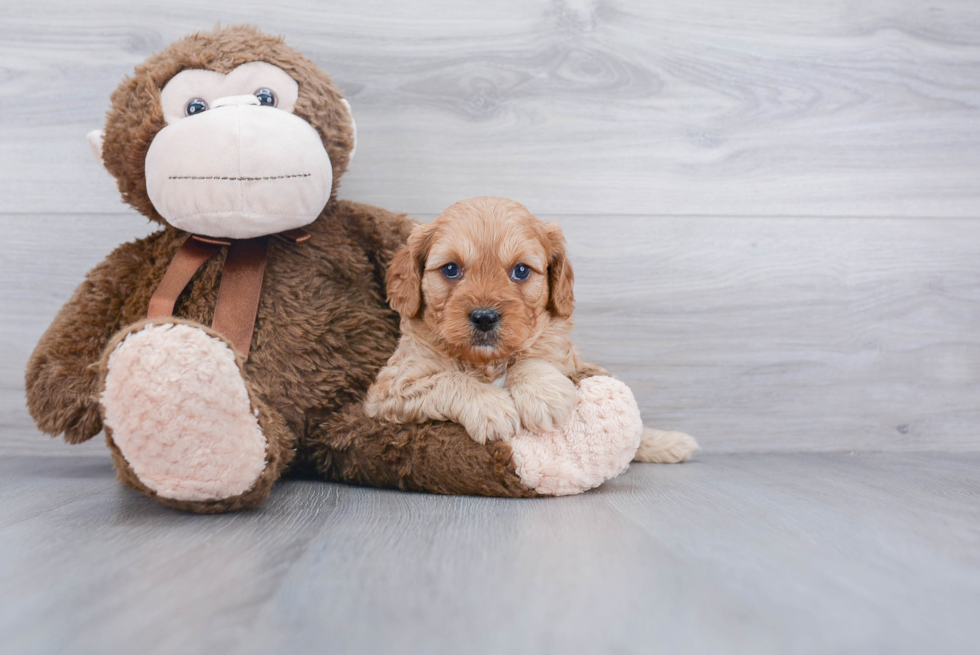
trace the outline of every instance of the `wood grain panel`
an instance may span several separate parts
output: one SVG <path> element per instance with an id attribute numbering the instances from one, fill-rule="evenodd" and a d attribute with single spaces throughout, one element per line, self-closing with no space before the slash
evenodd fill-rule
<path id="1" fill-rule="evenodd" d="M 359 157 L 344 183 L 343 196 L 396 209 L 430 214 L 464 196 L 491 194 L 520 198 L 538 213 L 781 216 L 976 216 L 980 189 L 980 6 L 972 0 L 796 3 L 758 0 L 737 4 L 583 0 L 482 2 L 347 0 L 329 3 L 295 2 L 288 7 L 250 0 L 137 4 L 117 0 L 73 4 L 44 0 L 5 7 L 0 33 L 0 212 L 106 212 L 120 208 L 114 187 L 92 162 L 83 135 L 101 123 L 111 90 L 139 61 L 185 33 L 223 23 L 250 22 L 279 33 L 331 73 L 349 96 L 360 127 Z"/>
<path id="2" fill-rule="evenodd" d="M 577 269 L 577 341 L 587 357 L 617 373 L 633 388 L 648 424 L 687 431 L 699 437 L 706 448 L 730 451 L 772 451 L 980 449 L 980 267 L 980 222 L 966 220 L 814 219 L 578 218 L 563 221 Z"/>
<path id="3" fill-rule="evenodd" d="M 710 451 L 979 450 L 980 362 L 980 222 L 954 219 L 739 219 L 628 217 L 561 218 L 576 272 L 576 340 L 587 358 L 609 368 L 632 387 L 648 424 L 691 432 Z M 68 451 L 67 446 L 42 442 L 23 407 L 22 370 L 37 339 L 85 272 L 118 242 L 149 230 L 140 216 L 61 216 L 48 218 L 42 232 L 29 216 L 0 216 L 0 228 L 18 248 L 4 251 L 0 273 L 5 314 L 0 324 L 0 395 L 4 451 L 26 453 Z M 103 453 L 99 446 L 82 452 Z"/>

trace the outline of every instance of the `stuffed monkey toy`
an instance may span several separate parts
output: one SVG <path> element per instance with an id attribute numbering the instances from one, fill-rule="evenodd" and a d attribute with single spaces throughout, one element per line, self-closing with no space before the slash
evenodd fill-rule
<path id="1" fill-rule="evenodd" d="M 104 430 L 119 478 L 128 486 L 169 506 L 208 514 L 258 506 L 278 478 L 290 472 L 357 484 L 439 493 L 521 497 L 582 492 L 623 471 L 638 448 L 642 426 L 634 400 L 624 386 L 591 366 L 576 373 L 579 390 L 576 424 L 545 439 L 524 434 L 509 442 L 476 443 L 455 423 L 397 425 L 368 419 L 362 407 L 365 392 L 398 343 L 398 317 L 385 301 L 386 265 L 405 241 L 413 223 L 402 215 L 335 197 L 355 146 L 355 128 L 349 106 L 324 72 L 280 40 L 250 27 L 236 26 L 188 36 L 149 58 L 113 92 L 104 132 L 90 134 L 90 144 L 118 184 L 122 199 L 162 228 L 148 237 L 120 246 L 89 273 L 40 340 L 27 366 L 26 383 L 28 407 L 40 430 L 78 444 Z"/>

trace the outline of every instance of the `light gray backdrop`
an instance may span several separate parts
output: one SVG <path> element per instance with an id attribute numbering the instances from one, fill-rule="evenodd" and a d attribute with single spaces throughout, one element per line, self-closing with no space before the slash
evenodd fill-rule
<path id="1" fill-rule="evenodd" d="M 38 1 L 0 4 L 0 453 L 74 453 L 106 456 L 100 439 L 75 449 L 40 436 L 23 406 L 22 371 L 35 342 L 85 273 L 116 245 L 153 229 L 120 201 L 113 182 L 92 158 L 84 136 L 101 125 L 111 91 L 136 64 L 177 37 L 221 23 L 249 22 L 284 37 L 332 75 L 351 103 L 359 128 L 358 156 L 343 182 L 341 196 L 428 219 L 459 198 L 490 194 L 516 198 L 542 218 L 562 220 L 577 275 L 577 341 L 586 355 L 632 385 L 648 424 L 691 432 L 708 451 L 977 450 L 980 404 L 980 4 L 973 0 L 852 2 L 695 2 L 486 0 L 349 0 L 327 3 L 292 3 L 287 13 L 274 2 L 93 2 Z"/>

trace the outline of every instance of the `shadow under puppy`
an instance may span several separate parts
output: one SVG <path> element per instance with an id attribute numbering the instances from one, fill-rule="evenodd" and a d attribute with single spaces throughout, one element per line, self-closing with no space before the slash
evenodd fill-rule
<path id="1" fill-rule="evenodd" d="M 399 423 L 446 419 L 461 424 L 475 441 L 508 440 L 523 428 L 532 433 L 549 433 L 568 421 L 576 406 L 576 386 L 569 377 L 585 369 L 596 375 L 609 375 L 601 368 L 583 363 L 571 340 L 574 278 L 558 223 L 541 222 L 519 203 L 504 198 L 482 197 L 457 202 L 430 223 L 417 226 L 390 264 L 386 278 L 390 305 L 401 315 L 401 337 L 398 347 L 367 393 L 367 415 Z M 644 428 L 635 461 L 674 463 L 689 459 L 698 446 L 690 435 Z"/>

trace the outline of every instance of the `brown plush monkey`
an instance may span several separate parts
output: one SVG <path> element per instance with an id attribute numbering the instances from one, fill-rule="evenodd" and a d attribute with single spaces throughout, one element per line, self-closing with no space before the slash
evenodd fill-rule
<path id="1" fill-rule="evenodd" d="M 412 224 L 405 216 L 335 198 L 356 142 L 349 107 L 325 73 L 280 40 L 241 25 L 191 36 L 151 57 L 114 91 L 104 134 L 89 137 L 127 202 L 163 228 L 149 237 L 121 246 L 91 272 L 49 327 L 30 359 L 26 375 L 27 405 L 41 430 L 78 444 L 104 430 L 121 481 L 167 505 L 199 512 L 219 512 L 254 506 L 265 500 L 274 481 L 289 471 L 315 472 L 327 480 L 441 493 L 523 496 L 563 492 L 541 483 L 543 469 L 575 477 L 576 458 L 595 456 L 595 443 L 587 451 L 526 455 L 518 462 L 509 443 L 477 444 L 456 424 L 393 425 L 368 419 L 360 406 L 367 387 L 397 345 L 398 317 L 385 303 L 385 266 L 406 239 Z M 631 445 L 605 442 L 597 447 L 602 456 L 621 456 Z M 578 484 L 582 491 L 606 477 Z M 599 370 L 579 371 L 579 379 Z"/>

